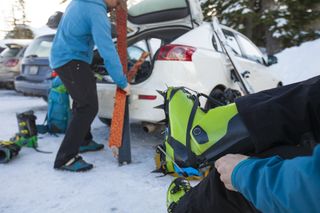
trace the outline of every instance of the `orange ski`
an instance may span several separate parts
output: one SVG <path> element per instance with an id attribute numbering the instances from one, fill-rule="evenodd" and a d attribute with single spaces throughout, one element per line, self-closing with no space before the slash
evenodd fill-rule
<path id="1" fill-rule="evenodd" d="M 122 139 L 124 127 L 124 123 L 126 104 L 126 95 L 124 91 L 119 88 L 117 88 L 115 96 L 114 110 L 110 129 L 109 144 L 114 156 L 117 157 L 119 156 L 119 149 L 122 145 Z M 117 41 L 117 47 L 120 58 L 123 68 L 124 73 L 127 75 L 128 82 L 130 82 L 137 72 L 139 68 L 144 61 L 148 54 L 149 53 L 144 53 L 139 60 L 133 67 L 130 71 L 128 76 L 127 67 L 127 12 L 126 8 L 117 7 L 116 14 L 116 22 L 118 38 Z"/>
<path id="2" fill-rule="evenodd" d="M 114 156 L 118 156 L 119 148 L 121 147 L 122 143 L 123 128 L 126 99 L 126 95 L 124 91 L 119 88 L 117 88 L 115 98 L 114 108 L 112 120 L 110 129 L 109 146 L 113 152 Z M 129 82 L 134 78 L 142 64 L 143 64 L 145 60 L 149 55 L 149 53 L 145 52 L 141 55 L 140 59 L 134 64 L 134 65 L 127 74 L 127 78 Z"/>

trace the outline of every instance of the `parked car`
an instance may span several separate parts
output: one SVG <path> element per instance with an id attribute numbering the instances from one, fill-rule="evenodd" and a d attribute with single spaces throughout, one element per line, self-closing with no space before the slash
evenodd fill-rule
<path id="1" fill-rule="evenodd" d="M 128 36 L 129 50 L 131 45 L 141 46 L 141 49 L 136 49 L 134 54 L 129 51 L 129 58 L 137 58 L 144 51 L 151 52 L 150 57 L 139 70 L 137 78 L 132 81 L 129 110 L 132 121 L 144 122 L 147 130 L 149 123 L 153 124 L 163 120 L 165 116 L 163 111 L 155 108 L 163 103 L 163 97 L 156 90 L 164 91 L 169 86 L 184 86 L 209 95 L 219 99 L 219 95 L 223 94 L 227 91 L 231 91 L 235 94 L 241 93 L 238 84 L 233 80 L 231 72 L 233 68 L 211 27 L 211 23 L 204 23 L 200 26 L 192 30 L 194 22 L 189 21 L 198 19 L 197 23 L 201 23 L 194 12 L 188 8 L 188 4 L 184 5 L 186 9 L 185 14 L 180 11 L 183 4 L 187 1 L 180 0 L 175 3 L 182 3 L 178 8 L 173 7 L 168 9 L 169 5 L 167 1 L 159 0 L 157 1 L 142 1 L 140 4 L 138 17 L 145 17 L 139 20 L 139 32 L 132 36 Z M 275 87 L 282 83 L 270 74 L 266 67 L 270 65 L 267 59 L 251 41 L 240 33 L 227 27 L 223 26 L 223 31 L 233 49 L 237 54 L 236 58 L 246 72 L 246 78 L 255 92 Z M 97 83 L 98 90 L 99 108 L 98 116 L 106 123 L 110 123 L 114 104 L 115 84 L 110 80 Z M 129 9 L 129 21 L 136 21 L 131 16 L 135 14 Z M 202 100 L 202 104 L 209 108 L 214 107 Z M 161 9 L 165 7 L 161 4 L 166 4 L 166 11 Z M 196 4 L 198 1 L 190 1 L 190 3 Z M 150 12 L 150 7 L 154 8 L 154 11 Z M 223 95 L 220 96 L 224 99 L 227 97 Z M 181 13 L 181 17 L 176 15 Z M 149 3 L 154 5 L 147 5 Z"/>
<path id="2" fill-rule="evenodd" d="M 21 61 L 26 48 L 26 44 L 11 43 L 7 43 L 5 48 L 0 54 L 0 84 L 4 86 L 9 88 L 13 88 L 14 86 L 14 79 L 20 72 Z"/>
<path id="3" fill-rule="evenodd" d="M 50 52 L 54 35 L 53 33 L 49 35 L 45 35 L 38 37 L 28 46 L 22 59 L 21 72 L 19 76 L 17 76 L 14 82 L 16 91 L 20 92 L 26 95 L 31 95 L 43 97 L 46 99 L 51 85 L 51 81 L 54 76 L 52 76 L 52 71 L 49 65 L 49 61 L 48 59 Z"/>

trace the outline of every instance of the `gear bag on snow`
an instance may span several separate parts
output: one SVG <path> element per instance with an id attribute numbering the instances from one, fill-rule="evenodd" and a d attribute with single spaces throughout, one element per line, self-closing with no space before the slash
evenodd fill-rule
<path id="1" fill-rule="evenodd" d="M 165 99 L 164 108 L 166 119 L 166 133 L 164 142 L 157 147 L 155 156 L 157 171 L 166 174 L 173 174 L 174 176 L 197 177 L 205 176 L 214 162 L 220 157 L 228 153 L 246 153 L 251 150 L 251 142 L 249 134 L 238 113 L 236 105 L 233 103 L 225 105 L 214 99 L 204 94 L 195 92 L 183 87 L 175 88 L 171 87 L 163 94 Z M 219 107 L 208 110 L 203 109 L 200 105 L 199 97 L 204 97 Z"/>
<path id="2" fill-rule="evenodd" d="M 43 125 L 37 125 L 38 132 L 42 134 L 47 133 L 53 133 L 51 134 L 60 133 L 65 133 L 71 116 L 69 96 L 66 89 L 61 80 L 58 76 L 52 80 L 52 86 L 49 93 L 48 100 L 48 109 L 46 117 Z"/>

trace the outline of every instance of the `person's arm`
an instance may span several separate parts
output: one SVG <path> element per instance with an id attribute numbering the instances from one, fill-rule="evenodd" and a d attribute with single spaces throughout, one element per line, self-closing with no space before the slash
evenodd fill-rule
<path id="1" fill-rule="evenodd" d="M 105 10 L 99 8 L 99 9 L 95 10 L 94 13 L 90 10 L 91 13 L 89 17 L 90 21 L 91 30 L 94 42 L 97 47 L 100 54 L 104 61 L 105 66 L 109 74 L 117 85 L 122 89 L 125 89 L 128 85 L 127 79 L 123 72 L 123 68 L 120 61 L 119 56 L 117 52 L 114 44 L 112 40 L 111 31 L 111 25 L 109 19 Z M 85 12 L 87 11 L 82 11 Z"/>
<path id="2" fill-rule="evenodd" d="M 284 160 L 278 157 L 274 157 L 263 159 L 251 158 L 244 160 L 238 158 L 238 160 L 230 159 L 232 155 L 219 159 L 216 166 L 219 172 L 224 179 L 223 182 L 228 183 L 226 176 L 231 178 L 230 182 L 235 189 L 244 195 L 247 199 L 253 203 L 255 207 L 263 212 L 317 212 L 320 208 L 319 196 L 320 190 L 320 145 L 315 150 L 313 156 L 303 157 L 299 157 L 289 160 Z M 231 164 L 237 165 L 227 175 L 225 164 Z"/>

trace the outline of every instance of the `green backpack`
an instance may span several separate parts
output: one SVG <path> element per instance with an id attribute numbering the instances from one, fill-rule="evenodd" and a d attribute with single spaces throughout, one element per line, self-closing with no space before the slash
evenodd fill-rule
<path id="1" fill-rule="evenodd" d="M 216 100 L 211 98 L 204 94 L 193 91 L 183 87 L 174 88 L 170 87 L 163 95 L 165 99 L 163 108 L 166 116 L 166 124 L 165 139 L 163 143 L 157 147 L 155 156 L 157 171 L 166 174 L 172 174 L 176 176 L 195 177 L 200 177 L 205 176 L 208 171 L 212 166 L 215 160 L 232 150 L 237 151 L 242 148 L 237 145 L 239 141 L 244 141 L 248 140 L 247 130 L 242 125 L 238 125 L 239 117 L 235 103 L 224 105 Z M 200 106 L 200 97 L 204 97 L 215 104 L 221 106 L 208 110 L 206 110 Z"/>

